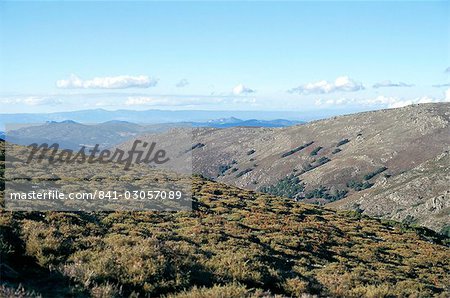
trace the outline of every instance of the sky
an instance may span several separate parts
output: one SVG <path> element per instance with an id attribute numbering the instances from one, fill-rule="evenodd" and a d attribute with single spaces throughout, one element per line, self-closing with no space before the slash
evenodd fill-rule
<path id="1" fill-rule="evenodd" d="M 99 108 L 110 109 L 163 109 L 297 111 L 332 109 L 343 111 L 398 107 L 413 103 L 450 101 L 450 1 L 404 2 L 339 2 L 117 2 L 17 2 L 1 1 L 0 6 L 0 113 L 68 111 Z"/>

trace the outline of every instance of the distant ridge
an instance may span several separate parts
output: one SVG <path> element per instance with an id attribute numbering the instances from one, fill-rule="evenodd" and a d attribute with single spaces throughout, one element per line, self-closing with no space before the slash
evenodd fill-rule
<path id="1" fill-rule="evenodd" d="M 333 116 L 351 113 L 360 112 L 361 110 L 328 109 L 314 110 L 284 111 L 241 111 L 209 110 L 160 110 L 156 109 L 144 110 L 128 110 L 122 109 L 118 110 L 92 109 L 86 110 L 48 113 L 28 113 L 0 114 L 0 124 L 15 123 L 42 123 L 48 121 L 58 121 L 71 120 L 82 123 L 100 123 L 114 120 L 148 124 L 182 122 L 206 122 L 215 119 L 223 119 L 236 118 L 240 120 L 247 120 L 256 119 L 261 120 L 284 119 L 295 121 L 309 121 L 327 118 Z"/>
<path id="2" fill-rule="evenodd" d="M 244 120 L 257 119 L 262 120 L 281 119 L 279 118 L 296 121 L 316 119 L 327 115 L 327 113 L 317 117 L 311 117 L 312 114 L 306 112 L 302 113 L 289 111 L 220 111 L 194 110 L 146 110 L 142 111 L 130 110 L 122 110 L 110 111 L 102 109 L 95 109 L 93 110 L 85 110 L 69 112 L 43 113 L 38 113 L 32 114 L 28 113 L 6 114 L 0 114 L 0 124 L 15 123 L 42 123 L 50 121 L 55 121 L 59 122 L 67 120 L 83 123 L 100 123 L 110 121 L 124 121 L 136 123 L 144 123 L 148 124 L 182 122 L 206 122 L 215 119 L 225 119 L 233 117 Z"/>
<path id="3" fill-rule="evenodd" d="M 98 144 L 102 147 L 107 148 L 144 134 L 159 132 L 163 132 L 176 127 L 210 127 L 215 128 L 244 127 L 284 127 L 298 124 L 303 122 L 279 119 L 275 120 L 242 120 L 235 118 L 224 118 L 216 120 L 212 120 L 205 122 L 186 122 L 154 124 L 138 124 L 122 120 L 112 120 L 98 124 L 80 123 L 72 120 L 54 121 L 48 121 L 41 125 L 24 126 L 17 129 L 11 130 L 8 134 L 8 140 L 14 143 L 24 145 L 28 145 L 32 143 L 57 143 L 63 148 L 67 149 L 78 150 L 82 144 L 89 147 Z"/>

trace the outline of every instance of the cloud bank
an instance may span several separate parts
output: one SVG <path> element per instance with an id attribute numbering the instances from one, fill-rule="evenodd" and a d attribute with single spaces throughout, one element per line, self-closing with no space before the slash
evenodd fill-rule
<path id="1" fill-rule="evenodd" d="M 373 87 L 374 88 L 392 87 L 411 87 L 415 86 L 413 84 L 409 84 L 402 82 L 395 83 L 389 80 L 384 80 L 386 81 L 379 82 L 374 84 Z"/>
<path id="2" fill-rule="evenodd" d="M 442 87 L 450 87 L 450 83 L 443 83 L 445 84 L 440 84 L 433 85 L 431 86 L 439 88 Z"/>
<path id="3" fill-rule="evenodd" d="M 75 75 L 71 75 L 68 79 L 58 80 L 56 83 L 56 87 L 64 89 L 115 89 L 138 88 L 147 88 L 152 87 L 157 85 L 157 80 L 148 76 L 143 75 L 137 76 L 129 76 L 127 75 L 111 77 L 96 77 L 92 79 L 88 80 L 84 80 L 79 77 Z"/>
<path id="4" fill-rule="evenodd" d="M 385 96 L 381 95 L 374 98 L 360 99 L 345 98 L 322 100 L 324 99 L 320 99 L 316 100 L 315 105 L 321 107 L 335 105 L 354 105 L 377 106 L 384 106 L 388 108 L 397 108 L 402 107 L 413 104 L 429 103 L 444 102 L 450 102 L 450 89 L 447 89 L 444 94 L 444 98 L 435 98 L 427 96 L 424 96 L 411 99 L 402 99 L 404 98 Z"/>
<path id="5" fill-rule="evenodd" d="M 324 80 L 312 83 L 308 83 L 294 88 L 287 91 L 291 93 L 306 94 L 324 94 L 336 92 L 353 92 L 365 89 L 362 83 L 359 82 L 352 79 L 347 76 L 341 76 L 336 78 L 334 82 L 329 82 Z"/>
<path id="6" fill-rule="evenodd" d="M 189 106 L 211 105 L 218 104 L 256 104 L 256 99 L 252 98 L 248 98 L 220 97 L 215 97 L 209 96 L 201 98 L 194 97 L 190 98 L 182 97 L 163 97 L 141 96 L 129 96 L 124 103 L 127 106 Z"/>
<path id="7" fill-rule="evenodd" d="M 25 97 L 3 98 L 0 101 L 1 104 L 22 104 L 30 106 L 34 106 L 53 105 L 58 105 L 63 103 L 60 99 L 50 97 L 28 96 Z"/>

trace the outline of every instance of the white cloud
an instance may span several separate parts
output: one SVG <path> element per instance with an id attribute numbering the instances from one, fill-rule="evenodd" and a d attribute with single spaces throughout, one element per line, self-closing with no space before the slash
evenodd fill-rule
<path id="1" fill-rule="evenodd" d="M 415 86 L 413 84 L 409 84 L 402 82 L 395 83 L 389 80 L 384 80 L 386 81 L 379 82 L 374 84 L 373 87 L 374 88 L 391 87 L 411 87 Z"/>
<path id="2" fill-rule="evenodd" d="M 166 99 L 162 99 L 143 96 L 136 96 L 132 97 L 128 97 L 125 103 L 125 105 L 131 106 L 132 105 L 166 105 L 172 101 L 170 101 Z"/>
<path id="3" fill-rule="evenodd" d="M 60 99 L 49 97 L 29 96 L 25 96 L 27 97 L 16 97 L 4 98 L 0 99 L 0 103 L 3 104 L 22 104 L 30 106 L 52 105 L 58 105 L 62 103 Z"/>
<path id="4" fill-rule="evenodd" d="M 431 86 L 439 88 L 442 87 L 450 87 L 450 83 L 443 83 L 445 84 L 440 84 L 433 85 Z"/>
<path id="5" fill-rule="evenodd" d="M 189 85 L 189 81 L 187 79 L 183 79 L 179 81 L 176 85 L 176 87 L 181 88 L 185 87 L 185 86 Z"/>
<path id="6" fill-rule="evenodd" d="M 235 86 L 232 91 L 234 95 L 242 95 L 254 93 L 257 91 L 253 89 L 247 87 L 242 84 L 238 84 L 240 85 Z"/>
<path id="7" fill-rule="evenodd" d="M 345 105 L 354 105 L 377 106 L 383 106 L 389 108 L 397 108 L 402 107 L 413 104 L 429 103 L 436 102 L 450 102 L 450 89 L 448 89 L 445 94 L 445 99 L 439 99 L 426 96 L 410 99 L 406 99 L 395 97 L 390 97 L 381 95 L 373 98 L 361 99 L 344 98 L 336 99 L 329 99 L 327 100 L 319 99 L 314 102 L 318 106 Z"/>
<path id="8" fill-rule="evenodd" d="M 226 100 L 222 98 L 214 98 L 210 97 L 204 98 L 166 98 L 164 97 L 160 98 L 156 97 L 140 96 L 129 96 L 125 102 L 125 105 L 130 106 L 183 106 L 202 105 L 222 103 Z"/>
<path id="9" fill-rule="evenodd" d="M 234 98 L 233 100 L 232 98 L 232 103 L 239 104 L 254 104 L 256 103 L 256 99 L 254 98 Z"/>
<path id="10" fill-rule="evenodd" d="M 64 80 L 59 80 L 55 83 L 58 88 L 69 89 L 114 89 L 137 88 L 145 88 L 152 87 L 156 85 L 158 81 L 155 79 L 148 76 L 143 75 L 137 76 L 129 76 L 127 75 L 111 77 L 96 77 L 92 79 L 88 80 L 84 80 L 77 76 L 72 74 L 68 79 Z"/>
<path id="11" fill-rule="evenodd" d="M 166 97 L 148 96 L 142 95 L 144 96 L 129 96 L 124 104 L 128 106 L 160 106 L 171 107 L 178 106 L 176 107 L 185 106 L 197 106 L 201 105 L 204 106 L 208 105 L 225 104 L 249 104 L 253 105 L 257 102 L 255 98 L 239 97 L 221 97 L 217 96 L 195 97 Z"/>
<path id="12" fill-rule="evenodd" d="M 308 83 L 297 87 L 287 91 L 291 93 L 308 94 L 324 94 L 341 91 L 348 92 L 353 92 L 365 89 L 362 83 L 356 81 L 352 79 L 347 76 L 340 76 L 333 82 L 329 82 L 324 80 L 312 83 Z"/>

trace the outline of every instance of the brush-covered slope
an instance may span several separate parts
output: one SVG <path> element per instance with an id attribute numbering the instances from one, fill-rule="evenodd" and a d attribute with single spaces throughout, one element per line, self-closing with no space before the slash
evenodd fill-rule
<path id="1" fill-rule="evenodd" d="M 2 283 L 0 294 L 6 297 L 16 291 L 27 296 L 40 293 L 43 297 L 82 296 L 106 297 L 153 296 L 168 295 L 172 297 L 266 297 L 276 294 L 297 297 L 307 293 L 327 297 L 449 297 L 450 251 L 433 232 L 423 229 L 415 229 L 374 219 L 351 212 L 338 212 L 281 198 L 253 192 L 195 178 L 193 189 L 195 209 L 191 212 L 137 212 L 79 213 L 50 212 L 44 213 L 0 212 L 0 231 Z"/>
<path id="2" fill-rule="evenodd" d="M 399 221 L 426 226 L 437 230 L 450 236 L 450 153 L 446 151 L 435 158 L 425 162 L 411 170 L 393 177 L 389 178 L 384 177 L 378 180 L 372 188 L 356 193 L 342 200 L 334 202 L 328 206 L 343 209 L 353 209 L 368 215 L 375 216 L 381 216 Z"/>
<path id="3" fill-rule="evenodd" d="M 238 128 L 223 130 L 199 130 L 194 136 L 194 143 L 204 145 L 193 150 L 195 171 L 228 183 L 251 189 L 257 189 L 262 186 L 272 185 L 291 174 L 298 176 L 306 185 L 306 191 L 315 189 L 321 185 L 354 192 L 352 188 L 347 186 L 352 180 L 363 181 L 365 176 L 383 167 L 388 168 L 382 173 L 393 176 L 413 168 L 426 161 L 435 157 L 450 148 L 450 103 L 415 105 L 397 109 L 383 110 L 336 117 L 303 125 L 280 129 L 260 129 Z"/>
<path id="4" fill-rule="evenodd" d="M 186 144 L 187 149 L 180 153 L 180 159 L 186 154 L 193 154 L 193 171 L 215 180 L 243 188 L 262 191 L 309 202 L 329 203 L 347 197 L 358 196 L 360 191 L 371 188 L 380 179 L 385 182 L 379 184 L 378 191 L 398 176 L 411 170 L 428 161 L 433 160 L 442 153 L 450 149 L 450 103 L 412 105 L 401 108 L 375 111 L 336 117 L 287 128 L 241 128 L 219 129 L 193 129 L 193 144 Z M 398 206 L 389 201 L 376 213 L 371 214 L 401 219 L 408 215 L 418 217 L 408 213 L 418 202 L 400 188 L 396 189 L 396 201 L 400 201 L 404 212 L 397 215 Z M 190 132 L 181 130 L 165 135 L 148 135 L 142 139 L 153 140 L 167 145 L 184 137 Z M 433 225 L 434 222 L 450 221 L 448 208 L 438 215 L 444 216 L 442 221 L 436 220 L 437 212 L 424 212 L 421 221 L 431 228 L 439 230 L 443 224 Z M 443 179 L 432 182 L 439 184 L 425 192 L 420 200 L 425 202 L 441 195 L 441 188 L 448 188 L 449 182 Z M 130 147 L 133 142 L 127 142 L 123 147 Z M 435 171 L 443 171 L 444 167 L 437 167 Z M 366 202 L 370 202 L 371 196 L 367 195 Z M 377 204 L 378 200 L 373 200 L 370 204 Z"/>

